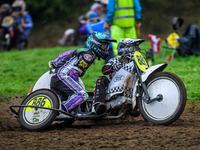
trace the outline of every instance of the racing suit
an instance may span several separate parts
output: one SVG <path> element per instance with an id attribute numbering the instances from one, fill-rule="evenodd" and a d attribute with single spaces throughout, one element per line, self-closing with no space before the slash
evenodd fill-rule
<path id="1" fill-rule="evenodd" d="M 119 69 L 123 68 L 127 71 L 130 71 L 129 69 L 127 70 L 126 65 L 127 64 L 131 61 L 126 58 L 123 59 L 123 60 L 120 58 L 112 58 L 103 66 L 102 71 L 103 74 L 108 75 L 109 78 L 108 78 L 104 76 L 99 77 L 96 82 L 94 93 L 94 99 L 95 103 L 105 103 L 106 93 L 107 87 L 108 89 L 108 84 L 109 84 L 113 77 Z M 133 114 L 134 117 L 138 117 L 140 113 L 139 114 L 138 107 L 137 105 L 134 109 Z M 132 68 L 130 69 L 132 70 L 134 69 Z"/>
<path id="2" fill-rule="evenodd" d="M 94 61 L 96 57 L 96 56 L 92 50 L 83 48 L 81 49 L 73 50 L 62 53 L 64 54 L 59 55 L 56 59 L 52 61 L 55 69 L 55 72 L 52 77 L 51 80 L 50 86 L 52 90 L 54 90 L 60 97 L 60 95 L 64 95 L 64 97 L 68 96 L 68 99 L 64 99 L 61 96 L 61 100 L 69 113 L 73 108 L 74 108 L 83 102 L 88 98 L 88 96 L 85 90 L 80 85 L 78 82 L 78 78 L 83 76 L 86 71 L 89 67 Z"/>

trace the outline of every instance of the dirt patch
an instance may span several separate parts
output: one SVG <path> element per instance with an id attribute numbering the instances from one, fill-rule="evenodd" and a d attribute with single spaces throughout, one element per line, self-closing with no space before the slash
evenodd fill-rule
<path id="1" fill-rule="evenodd" d="M 9 104 L 19 104 L 21 100 L 15 100 L 8 104 L 0 104 L 0 149 L 27 149 L 32 150 L 37 149 L 52 149 L 56 150 L 77 149 L 86 150 L 105 149 L 121 149 L 119 150 L 128 149 L 188 149 L 195 150 L 200 148 L 200 109 L 193 103 L 188 104 L 183 114 L 177 121 L 172 124 L 168 126 L 156 126 L 144 121 L 141 116 L 133 119 L 110 121 L 95 122 L 93 121 L 76 121 L 72 126 L 68 127 L 61 124 L 56 124 L 50 127 L 47 131 L 39 132 L 31 132 L 21 128 L 20 124 L 16 118 L 15 119 L 9 108 Z"/>

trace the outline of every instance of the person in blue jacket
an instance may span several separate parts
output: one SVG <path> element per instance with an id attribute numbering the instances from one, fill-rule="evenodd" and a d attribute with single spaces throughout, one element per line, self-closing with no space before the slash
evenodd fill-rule
<path id="1" fill-rule="evenodd" d="M 17 24 L 17 29 L 19 32 L 18 38 L 17 40 L 16 47 L 19 49 L 23 49 L 27 46 L 28 40 L 30 33 L 30 31 L 33 27 L 33 23 L 31 15 L 26 11 L 26 5 L 24 1 L 22 0 L 17 0 L 12 4 L 13 14 L 17 14 L 18 15 L 14 15 L 15 25 L 16 26 Z"/>
<path id="2" fill-rule="evenodd" d="M 104 28 L 106 30 L 110 27 L 112 37 L 118 41 L 119 43 L 120 39 L 127 38 L 138 38 L 137 31 L 136 29 L 140 27 L 141 12 L 141 6 L 139 0 L 109 0 L 107 6 L 107 12 Z M 117 47 L 118 43 L 113 43 L 113 47 L 114 55 L 117 55 Z M 110 26 L 111 24 L 111 28 Z"/>

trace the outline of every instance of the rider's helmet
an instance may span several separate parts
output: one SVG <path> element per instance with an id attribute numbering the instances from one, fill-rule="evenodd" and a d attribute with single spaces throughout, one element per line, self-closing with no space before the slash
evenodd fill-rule
<path id="1" fill-rule="evenodd" d="M 133 60 L 134 58 L 134 50 L 137 49 L 139 50 L 139 44 L 143 42 L 145 40 L 140 39 L 126 38 L 125 39 L 121 39 L 119 43 L 118 42 L 117 50 L 117 54 L 121 56 L 121 59 L 127 62 L 129 62 Z"/>
<path id="2" fill-rule="evenodd" d="M 11 8 L 9 4 L 5 3 L 7 4 L 2 4 L 0 7 L 0 14 L 5 15 L 10 13 L 11 12 Z"/>
<path id="3" fill-rule="evenodd" d="M 101 58 L 106 59 L 108 55 L 108 51 L 110 44 L 110 42 L 116 42 L 118 41 L 110 37 L 103 33 L 97 32 L 93 32 L 88 38 L 86 42 L 87 47 L 94 52 L 97 56 L 97 57 Z"/>
<path id="4" fill-rule="evenodd" d="M 128 38 L 124 38 L 126 39 L 121 39 L 119 43 L 118 42 L 117 51 L 118 56 L 119 55 L 124 55 L 122 54 L 127 53 L 132 50 L 133 50 L 132 45 L 133 47 L 132 43 L 134 42 L 134 39 Z"/>
<path id="5" fill-rule="evenodd" d="M 108 0 L 100 0 L 100 3 L 104 5 L 107 5 L 108 4 Z"/>
<path id="6" fill-rule="evenodd" d="M 15 0 L 12 5 L 13 12 L 14 11 L 19 11 L 17 12 L 25 11 L 26 7 L 26 5 L 24 1 L 25 0 Z"/>
<path id="7" fill-rule="evenodd" d="M 123 39 L 122 38 L 118 44 L 117 49 L 117 54 L 119 55 L 123 55 L 125 53 L 131 53 L 135 50 L 133 49 L 139 49 L 140 42 L 141 43 L 145 41 L 142 39 L 126 38 Z"/>

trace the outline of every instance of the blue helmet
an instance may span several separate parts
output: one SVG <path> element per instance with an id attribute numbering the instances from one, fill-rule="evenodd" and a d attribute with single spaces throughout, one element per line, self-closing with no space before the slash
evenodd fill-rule
<path id="1" fill-rule="evenodd" d="M 93 32 L 88 38 L 86 42 L 87 47 L 94 52 L 97 56 L 98 57 L 102 57 L 100 58 L 106 59 L 106 58 L 108 55 L 108 51 L 110 44 L 110 42 L 117 42 L 116 40 L 110 37 L 103 33 L 97 32 Z"/>

